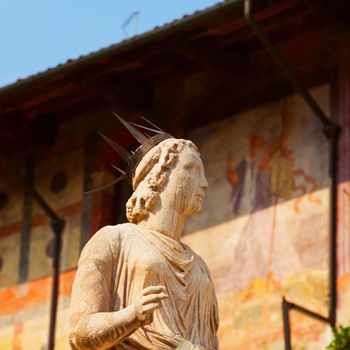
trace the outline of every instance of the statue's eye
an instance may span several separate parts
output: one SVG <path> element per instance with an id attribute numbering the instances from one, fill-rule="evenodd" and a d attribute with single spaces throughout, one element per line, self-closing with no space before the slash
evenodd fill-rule
<path id="1" fill-rule="evenodd" d="M 193 169 L 195 165 L 193 162 L 188 162 L 190 163 L 186 163 L 184 166 L 185 169 L 190 170 L 188 169 Z"/>

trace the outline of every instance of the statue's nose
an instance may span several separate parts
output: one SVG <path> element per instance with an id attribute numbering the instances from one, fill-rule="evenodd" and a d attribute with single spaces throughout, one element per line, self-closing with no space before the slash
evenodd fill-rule
<path id="1" fill-rule="evenodd" d="M 206 191 L 208 187 L 208 183 L 207 180 L 205 176 L 202 176 L 201 183 L 201 187 L 202 187 L 204 191 Z"/>

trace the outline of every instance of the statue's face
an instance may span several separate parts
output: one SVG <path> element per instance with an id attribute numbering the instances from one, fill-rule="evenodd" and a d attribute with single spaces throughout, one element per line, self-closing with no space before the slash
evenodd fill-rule
<path id="1" fill-rule="evenodd" d="M 165 191 L 167 196 L 173 196 L 172 201 L 175 205 L 175 210 L 179 210 L 180 213 L 186 216 L 189 216 L 200 211 L 202 207 L 202 205 L 208 185 L 204 172 L 204 168 L 199 153 L 194 149 L 190 147 L 185 147 L 179 154 L 178 161 L 175 167 L 171 172 L 169 178 Z"/>

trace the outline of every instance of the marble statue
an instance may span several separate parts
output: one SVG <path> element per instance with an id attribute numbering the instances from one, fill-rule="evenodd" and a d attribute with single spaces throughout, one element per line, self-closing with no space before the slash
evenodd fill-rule
<path id="1" fill-rule="evenodd" d="M 218 325 L 218 307 L 212 280 L 205 262 L 185 244 L 180 241 L 186 219 L 193 214 L 200 211 L 207 187 L 203 166 L 197 147 L 190 141 L 181 139 L 169 138 L 160 142 L 146 152 L 136 167 L 132 179 L 133 193 L 126 206 L 128 223 L 104 227 L 95 234 L 86 245 L 81 254 L 72 292 L 69 341 L 72 350 L 133 349 L 218 349 L 217 329 Z"/>

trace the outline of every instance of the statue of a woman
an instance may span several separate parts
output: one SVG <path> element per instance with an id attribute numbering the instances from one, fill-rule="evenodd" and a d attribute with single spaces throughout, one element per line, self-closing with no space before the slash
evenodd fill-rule
<path id="1" fill-rule="evenodd" d="M 157 144 L 144 155 L 135 169 L 132 181 L 134 192 L 127 203 L 127 217 L 130 223 L 104 227 L 91 238 L 81 253 L 72 292 L 70 345 L 73 350 L 132 349 L 218 349 L 217 331 L 218 325 L 218 316 L 217 303 L 213 285 L 208 269 L 203 260 L 186 245 L 180 242 L 186 219 L 200 210 L 207 186 L 202 163 L 197 147 L 188 140 L 169 138 Z"/>

